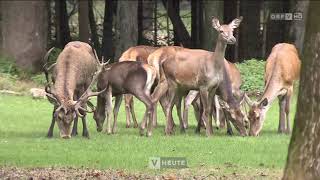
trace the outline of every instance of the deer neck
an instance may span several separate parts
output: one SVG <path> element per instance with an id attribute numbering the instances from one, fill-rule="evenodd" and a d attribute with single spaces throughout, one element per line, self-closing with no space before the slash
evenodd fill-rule
<path id="1" fill-rule="evenodd" d="M 214 57 L 211 61 L 211 64 L 212 62 L 214 66 L 214 70 L 222 70 L 224 67 L 225 49 L 226 51 L 227 44 L 223 39 L 221 35 L 219 35 L 218 38 L 214 53 Z"/>
<path id="2" fill-rule="evenodd" d="M 273 73 L 270 78 L 267 81 L 263 95 L 259 102 L 259 103 L 265 99 L 265 97 L 268 101 L 268 104 L 266 108 L 267 109 L 271 104 L 279 95 L 284 94 L 286 93 L 286 89 L 283 89 L 282 83 L 278 81 L 277 78 L 276 79 Z"/>
<path id="3" fill-rule="evenodd" d="M 233 108 L 237 107 L 237 103 L 238 103 L 234 97 L 232 91 L 231 81 L 229 76 L 224 67 L 223 73 L 224 77 L 224 80 L 219 84 L 218 89 L 219 94 L 222 99 L 227 102 L 229 106 Z"/>

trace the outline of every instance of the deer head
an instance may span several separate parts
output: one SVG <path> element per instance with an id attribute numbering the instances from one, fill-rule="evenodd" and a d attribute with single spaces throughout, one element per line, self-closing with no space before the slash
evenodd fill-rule
<path id="1" fill-rule="evenodd" d="M 217 30 L 219 33 L 219 38 L 220 38 L 228 44 L 234 44 L 236 43 L 236 39 L 233 34 L 234 29 L 238 27 L 239 27 L 240 24 L 243 18 L 242 16 L 239 17 L 234 19 L 231 23 L 227 24 L 220 25 L 220 24 L 218 19 L 214 17 L 212 20 L 212 24 L 213 28 Z"/>
<path id="2" fill-rule="evenodd" d="M 246 95 L 245 94 L 245 99 L 246 101 L 249 105 L 250 109 L 248 114 L 248 118 L 250 123 L 250 127 L 249 134 L 251 136 L 258 136 L 262 128 L 263 123 L 267 109 L 268 104 L 268 100 L 269 99 L 265 98 L 263 100 L 256 102 L 251 101 L 251 99 Z"/>
<path id="3" fill-rule="evenodd" d="M 235 105 L 231 106 L 226 102 L 219 98 L 219 102 L 220 106 L 224 109 L 224 112 L 228 119 L 234 124 L 235 128 L 239 131 L 240 135 L 245 136 L 247 135 L 246 126 L 246 118 L 245 113 L 241 110 L 240 106 L 244 98 L 244 96 L 242 96 L 238 102 L 237 102 L 233 104 Z"/>

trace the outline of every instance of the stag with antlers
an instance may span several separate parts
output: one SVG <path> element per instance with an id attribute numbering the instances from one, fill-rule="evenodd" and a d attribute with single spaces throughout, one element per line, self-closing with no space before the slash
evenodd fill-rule
<path id="1" fill-rule="evenodd" d="M 91 89 L 102 70 L 105 63 L 100 63 L 95 52 L 89 44 L 77 41 L 75 41 L 67 44 L 58 57 L 56 63 L 47 68 L 47 62 L 44 67 L 47 81 L 48 82 L 45 89 L 47 94 L 48 99 L 54 106 L 52 121 L 48 133 L 48 137 L 53 137 L 53 130 L 55 122 L 57 122 L 60 132 L 60 138 L 71 138 L 71 135 L 77 135 L 77 121 L 78 117 L 82 117 L 83 129 L 83 136 L 88 138 L 89 136 L 86 123 L 86 112 L 92 112 L 94 108 L 92 104 L 87 100 L 92 96 L 96 96 L 103 92 L 92 92 Z M 53 68 L 52 82 L 49 82 L 48 72 Z M 46 63 L 50 52 L 54 49 L 52 48 L 47 53 L 44 58 Z M 92 111 L 88 111 L 86 107 L 87 102 Z M 71 125 L 74 120 L 74 127 L 71 133 Z"/>

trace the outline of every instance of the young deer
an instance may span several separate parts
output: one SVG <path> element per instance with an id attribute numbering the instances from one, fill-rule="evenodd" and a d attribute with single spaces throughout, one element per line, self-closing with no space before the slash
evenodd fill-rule
<path id="1" fill-rule="evenodd" d="M 94 113 L 94 118 L 96 122 L 98 127 L 102 128 L 105 118 L 105 111 L 107 111 L 107 122 L 105 123 L 104 132 L 109 134 L 117 132 L 116 131 L 117 116 L 121 102 L 123 94 L 131 94 L 144 103 L 146 107 L 146 109 L 144 117 L 140 127 L 140 134 L 143 136 L 146 123 L 148 126 L 147 136 L 151 136 L 152 132 L 153 122 L 152 124 L 153 116 L 154 104 L 151 100 L 150 93 L 156 77 L 156 73 L 155 69 L 151 66 L 147 64 L 141 62 L 133 61 L 125 61 L 112 64 L 105 68 L 101 75 L 98 78 L 97 88 L 100 90 L 106 89 L 106 91 L 98 95 L 97 101 L 97 105 L 96 109 Z M 116 96 L 115 105 L 113 110 L 114 120 L 112 130 L 111 129 L 112 96 Z M 149 120 L 148 124 L 147 123 L 147 119 Z"/>
<path id="2" fill-rule="evenodd" d="M 138 61 L 146 63 L 148 63 L 147 60 L 148 56 L 152 53 L 157 49 L 157 47 L 147 46 L 141 45 L 139 46 L 131 47 L 123 53 L 119 59 L 119 62 L 128 61 Z M 126 127 L 129 128 L 131 123 L 131 118 L 132 116 L 133 123 L 134 123 L 133 127 L 138 127 L 138 125 L 135 114 L 134 110 L 134 106 L 133 97 L 131 94 L 125 94 L 124 97 L 125 101 L 126 119 Z M 155 117 L 153 118 L 156 118 L 156 114 Z M 131 117 L 130 116 L 131 113 Z"/>
<path id="3" fill-rule="evenodd" d="M 167 82 L 163 87 L 156 88 L 154 97 L 154 101 L 160 100 L 159 99 L 166 91 L 168 95 L 168 105 L 166 108 L 166 114 L 167 120 L 165 132 L 169 134 L 173 133 L 173 125 L 172 110 L 175 99 L 180 98 L 185 95 L 191 90 L 199 90 L 203 109 L 202 118 L 205 124 L 207 137 L 208 136 L 212 135 L 212 131 L 211 106 L 213 97 L 219 84 L 223 81 L 224 67 L 224 57 L 227 44 L 233 44 L 237 41 L 233 34 L 233 30 L 239 26 L 242 19 L 242 17 L 233 20 L 230 24 L 224 25 L 220 25 L 219 20 L 215 18 L 212 19 L 213 26 L 219 33 L 217 44 L 214 53 L 202 50 L 181 48 L 172 51 L 174 53 L 169 53 L 166 58 L 169 58 L 160 63 L 160 87 L 162 78 Z M 161 78 L 161 71 L 166 76 Z M 243 124 L 239 123 L 244 127 Z"/>
<path id="4" fill-rule="evenodd" d="M 300 71 L 300 61 L 297 50 L 294 45 L 285 43 L 281 43 L 275 45 L 272 49 L 272 51 L 267 60 L 265 67 L 265 87 L 264 92 L 261 98 L 257 102 L 253 102 L 246 96 L 247 103 L 251 105 L 248 118 L 250 122 L 250 129 L 249 134 L 253 136 L 259 135 L 263 125 L 265 119 L 266 113 L 274 99 L 278 96 L 280 109 L 279 115 L 280 114 L 278 130 L 279 133 L 290 133 L 290 120 L 289 116 L 290 104 L 291 97 L 293 93 L 294 82 L 299 79 Z"/>

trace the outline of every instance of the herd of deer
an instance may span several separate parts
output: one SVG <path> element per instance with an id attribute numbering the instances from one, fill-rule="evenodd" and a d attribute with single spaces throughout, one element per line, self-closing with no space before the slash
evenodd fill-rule
<path id="1" fill-rule="evenodd" d="M 293 83 L 299 78 L 300 68 L 300 62 L 296 48 L 292 44 L 281 43 L 274 46 L 271 53 L 266 62 L 265 71 L 265 90 L 260 100 L 253 103 L 246 94 L 240 91 L 241 80 L 240 73 L 235 65 L 225 60 L 225 50 L 228 44 L 236 44 L 236 39 L 233 34 L 234 29 L 240 25 L 243 17 L 238 17 L 228 24 L 220 25 L 219 20 L 214 17 L 212 21 L 213 28 L 219 32 L 216 46 L 214 52 L 197 49 L 190 49 L 174 46 L 160 47 L 138 46 L 130 48 L 120 56 L 119 62 L 111 64 L 105 63 L 103 59 L 99 60 L 94 49 L 89 44 L 77 41 L 68 43 L 58 57 L 56 63 L 48 67 L 47 62 L 44 67 L 47 81 L 46 90 L 48 100 L 54 105 L 51 124 L 48 133 L 48 137 L 52 137 L 55 122 L 57 122 L 61 138 L 69 138 L 77 133 L 77 127 L 78 117 L 82 118 L 83 128 L 83 136 L 89 137 L 86 122 L 86 116 L 87 112 L 93 112 L 97 127 L 97 131 L 102 131 L 109 134 L 117 132 L 117 117 L 123 95 L 125 100 L 126 118 L 126 127 L 131 127 L 131 118 L 134 127 L 138 127 L 134 110 L 133 95 L 145 104 L 146 110 L 140 126 L 140 134 L 145 135 L 144 131 L 147 126 L 147 136 L 151 136 L 153 128 L 157 126 L 157 102 L 159 102 L 166 116 L 165 134 L 169 135 L 173 133 L 175 124 L 172 115 L 173 106 L 176 105 L 181 133 L 188 127 L 188 109 L 191 104 L 194 108 L 197 121 L 196 132 L 200 132 L 201 127 L 205 128 L 207 136 L 213 135 L 212 122 L 213 114 L 217 124 L 221 126 L 227 125 L 228 133 L 232 134 L 231 122 L 242 136 L 246 136 L 249 126 L 249 135 L 258 136 L 262 128 L 266 113 L 274 99 L 278 96 L 280 109 L 279 133 L 290 133 L 289 117 L 290 101 L 293 91 Z M 88 100 L 93 96 L 97 96 L 97 103 L 96 107 Z M 245 104 L 249 105 L 249 113 L 243 112 Z M 46 62 L 53 48 L 47 52 L 44 58 Z M 92 92 L 91 88 L 97 83 L 97 92 Z M 184 111 L 181 113 L 181 104 L 184 97 Z M 115 104 L 112 110 L 112 99 L 115 95 Z M 113 123 L 111 128 L 112 114 L 113 112 Z M 48 72 L 52 72 L 51 79 Z"/>

